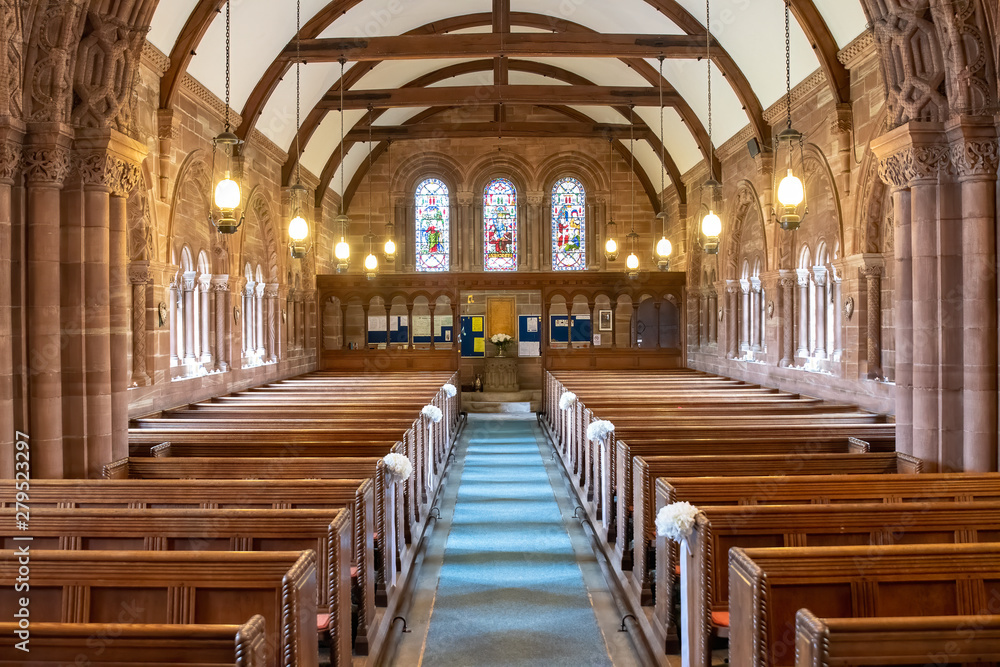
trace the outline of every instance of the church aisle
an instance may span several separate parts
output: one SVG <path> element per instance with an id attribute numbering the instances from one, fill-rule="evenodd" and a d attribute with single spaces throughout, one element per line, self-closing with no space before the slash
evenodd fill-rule
<path id="1" fill-rule="evenodd" d="M 606 587 L 588 540 L 577 520 L 571 518 L 573 505 L 557 474 L 556 464 L 547 464 L 548 446 L 534 418 L 511 415 L 471 415 L 458 447 L 452 487 L 442 500 L 443 520 L 430 544 L 418 580 L 409 616 L 413 633 L 404 635 L 397 649 L 395 665 L 471 666 L 556 665 L 627 667 L 638 663 L 625 635 L 617 633 L 617 622 Z"/>

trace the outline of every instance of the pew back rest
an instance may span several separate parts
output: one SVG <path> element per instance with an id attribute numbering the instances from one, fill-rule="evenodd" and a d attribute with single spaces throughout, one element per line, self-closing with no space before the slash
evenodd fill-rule
<path id="1" fill-rule="evenodd" d="M 991 601 L 1000 601 L 1000 543 L 984 544 L 804 547 L 772 549 L 732 549 L 729 554 L 730 574 L 730 654 L 733 665 L 794 665 L 795 614 L 801 608 L 808 608 L 821 617 L 835 618 L 919 615 L 972 615 L 984 613 Z"/>
<path id="2" fill-rule="evenodd" d="M 259 612 L 264 618 L 272 657 L 270 664 L 285 667 L 316 667 L 319 658 L 316 646 L 316 552 L 189 552 L 99 551 L 87 552 L 30 550 L 31 622 L 87 623 L 222 624 L 238 623 Z M 0 550 L 0 607 L 16 610 L 19 593 L 15 589 L 19 556 L 17 552 Z"/>
<path id="3" fill-rule="evenodd" d="M 267 640 L 264 618 L 257 614 L 243 624 L 181 625 L 98 623 L 30 623 L 30 663 L 42 667 L 54 667 L 64 665 L 100 665 L 104 667 L 166 667 L 170 665 L 189 664 L 201 667 L 265 667 L 268 663 Z M 23 667 L 27 655 L 12 655 L 0 654 L 0 667 Z M 0 622 L 0 635 L 8 638 L 16 636 L 18 623 Z"/>

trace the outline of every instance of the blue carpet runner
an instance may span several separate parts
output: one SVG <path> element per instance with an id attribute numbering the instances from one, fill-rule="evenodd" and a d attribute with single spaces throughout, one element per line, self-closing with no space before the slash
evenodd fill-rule
<path id="1" fill-rule="evenodd" d="M 537 665 L 552 666 L 608 666 L 612 664 L 542 460 L 538 443 L 543 436 L 534 420 L 470 417 L 458 454 L 466 443 L 465 462 L 421 664 L 430 667 L 468 667 Z"/>

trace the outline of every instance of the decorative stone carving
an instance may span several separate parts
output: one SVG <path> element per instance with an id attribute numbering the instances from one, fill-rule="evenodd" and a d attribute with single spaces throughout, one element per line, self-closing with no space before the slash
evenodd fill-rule
<path id="1" fill-rule="evenodd" d="M 72 98 L 73 68 L 86 14 L 87 0 L 41 0 L 37 5 L 27 42 L 35 47 L 33 51 L 29 51 L 25 63 L 25 82 L 29 85 L 25 91 L 26 119 L 33 122 L 64 122 L 69 120 Z"/>
<path id="2" fill-rule="evenodd" d="M 475 200 L 475 196 L 473 192 L 467 191 L 460 191 L 455 194 L 457 205 L 464 206 L 472 206 Z"/>
<path id="3" fill-rule="evenodd" d="M 29 146 L 24 148 L 23 157 L 23 169 L 28 182 L 34 184 L 61 187 L 70 171 L 70 151 L 63 146 L 51 146 L 41 147 Z"/>
<path id="4" fill-rule="evenodd" d="M 992 178 L 996 176 L 998 165 L 998 149 L 996 140 L 991 139 L 980 141 L 965 141 L 951 147 L 951 160 L 959 177 L 966 178 L 979 176 Z"/>
<path id="5" fill-rule="evenodd" d="M 0 69 L 0 114 L 20 119 L 23 113 L 22 104 L 22 82 L 24 70 L 23 47 L 25 39 L 23 32 L 23 3 L 17 0 L 0 0 L 0 43 L 3 49 L 0 59 L 4 66 Z"/>
<path id="6" fill-rule="evenodd" d="M 485 392 L 514 392 L 519 391 L 517 368 L 517 361 L 513 358 L 486 358 L 485 371 Z"/>
<path id="7" fill-rule="evenodd" d="M 848 321 L 852 318 L 855 306 L 854 298 L 852 296 L 848 296 L 844 303 L 843 308 L 843 312 Z"/>
<path id="8" fill-rule="evenodd" d="M 133 262 L 128 265 L 128 278 L 130 283 L 134 285 L 142 284 L 142 286 L 151 282 L 151 273 L 148 263 L 142 262 Z"/>
<path id="9" fill-rule="evenodd" d="M 21 146 L 5 143 L 0 145 L 0 182 L 4 183 L 11 184 L 16 176 L 21 165 Z"/>
<path id="10" fill-rule="evenodd" d="M 879 167 L 879 176 L 886 183 L 895 187 L 906 187 L 916 181 L 936 179 L 940 174 L 949 172 L 951 165 L 951 159 L 949 147 L 942 145 L 908 147 L 880 160 Z"/>

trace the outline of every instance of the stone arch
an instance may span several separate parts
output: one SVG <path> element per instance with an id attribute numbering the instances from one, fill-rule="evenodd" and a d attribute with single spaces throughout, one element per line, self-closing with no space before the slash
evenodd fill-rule
<path id="1" fill-rule="evenodd" d="M 553 184 L 558 180 L 565 177 L 573 177 L 583 183 L 589 198 L 593 193 L 610 190 L 610 182 L 606 165 L 603 165 L 591 155 L 585 154 L 578 151 L 562 151 L 545 159 L 537 168 L 536 172 L 541 186 L 540 190 L 547 193 L 551 192 Z"/>
<path id="2" fill-rule="evenodd" d="M 24 55 L 24 118 L 33 122 L 65 122 L 70 119 L 73 101 L 72 95 L 75 65 L 80 37 L 83 33 L 88 3 L 79 1 L 51 0 L 42 0 L 36 3 L 30 3 L 25 18 L 25 34 L 28 47 Z"/>
<path id="3" fill-rule="evenodd" d="M 494 178 L 501 177 L 507 178 L 516 186 L 519 196 L 519 205 L 523 198 L 529 190 L 538 189 L 533 185 L 537 183 L 531 166 L 525 159 L 507 151 L 496 155 L 491 154 L 483 157 L 474 162 L 469 168 L 466 181 L 475 197 L 481 198 L 483 192 L 488 182 Z"/>
<path id="4" fill-rule="evenodd" d="M 884 235 L 883 222 L 891 206 L 889 200 L 891 195 L 889 189 L 878 173 L 879 162 L 873 151 L 869 150 L 862 160 L 860 171 L 859 196 L 856 197 L 853 230 L 854 237 L 853 250 L 857 253 L 876 253 L 884 251 Z M 876 125 L 871 138 L 879 137 L 887 131 L 887 121 L 885 109 L 881 119 Z"/>
<path id="5" fill-rule="evenodd" d="M 157 226 L 154 221 L 155 211 L 152 198 L 153 181 L 149 172 L 148 159 L 143 161 L 141 172 L 142 178 L 140 185 L 131 191 L 126 202 L 127 235 L 128 239 L 128 261 L 154 261 L 160 258 L 157 241 L 158 231 Z"/>
<path id="6" fill-rule="evenodd" d="M 800 228 L 794 232 L 796 242 L 809 244 L 817 248 L 821 242 L 831 248 L 845 248 L 842 206 L 836 182 L 829 164 L 823 152 L 813 144 L 806 144 L 804 160 L 806 202 L 808 209 L 808 214 L 804 216 Z"/>
<path id="7" fill-rule="evenodd" d="M 210 203 L 208 194 L 211 188 L 211 176 L 210 169 L 204 159 L 204 151 L 197 148 L 185 157 L 178 171 L 171 201 L 171 214 L 166 233 L 168 247 L 176 247 L 177 239 L 187 236 L 186 232 L 196 230 L 199 222 L 210 226 L 207 217 Z M 211 236 L 206 228 L 204 236 L 206 241 Z"/>
<path id="8" fill-rule="evenodd" d="M 247 261 L 246 241 L 249 230 L 246 226 L 251 223 L 256 225 L 260 232 L 263 245 L 263 256 L 255 259 L 267 267 L 265 279 L 274 283 L 278 282 L 280 274 L 279 269 L 278 247 L 272 215 L 270 199 L 260 187 L 256 186 L 251 191 L 247 201 L 246 211 L 250 213 L 250 220 L 245 222 L 240 237 L 240 243 L 238 255 L 240 263 Z"/>
<path id="9" fill-rule="evenodd" d="M 394 193 L 405 192 L 411 199 L 418 184 L 426 178 L 439 178 L 448 186 L 452 196 L 465 184 L 461 166 L 455 159 L 443 153 L 431 151 L 407 157 L 400 164 L 396 166 L 393 173 L 389 175 L 390 191 Z"/>
<path id="10" fill-rule="evenodd" d="M 738 267 L 743 248 L 742 240 L 746 236 L 752 235 L 756 239 L 758 234 L 763 246 L 762 251 L 765 258 L 767 257 L 767 243 L 763 225 L 764 218 L 759 197 L 753 185 L 749 180 L 743 179 L 737 185 L 734 198 L 735 204 L 730 214 L 726 216 L 731 222 L 731 230 L 727 240 L 727 273 L 731 279 L 739 279 Z M 756 225 L 753 230 L 748 229 L 750 225 Z"/>

